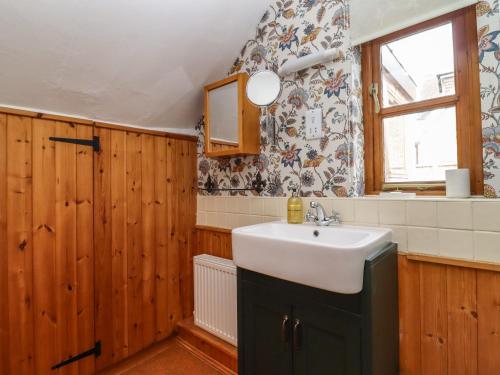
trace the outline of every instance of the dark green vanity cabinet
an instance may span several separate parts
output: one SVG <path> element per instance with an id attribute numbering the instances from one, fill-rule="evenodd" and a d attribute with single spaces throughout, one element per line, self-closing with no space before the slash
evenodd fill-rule
<path id="1" fill-rule="evenodd" d="M 239 268 L 238 273 L 238 337 L 239 375 L 398 375 L 398 341 L 397 264 L 396 245 L 390 244 L 366 261 L 364 273 L 364 288 L 362 292 L 352 295 L 338 294 L 274 278 Z"/>

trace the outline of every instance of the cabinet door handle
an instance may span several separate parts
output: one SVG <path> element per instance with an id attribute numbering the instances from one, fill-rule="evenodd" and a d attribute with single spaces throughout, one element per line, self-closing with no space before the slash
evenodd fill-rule
<path id="1" fill-rule="evenodd" d="M 296 350 L 300 350 L 302 338 L 301 335 L 301 322 L 299 319 L 295 319 L 294 321 L 293 330 L 293 341 L 294 349 Z"/>
<path id="2" fill-rule="evenodd" d="M 286 344 L 288 343 L 289 339 L 288 329 L 289 321 L 289 317 L 288 315 L 284 315 L 282 320 L 281 327 L 281 341 Z"/>

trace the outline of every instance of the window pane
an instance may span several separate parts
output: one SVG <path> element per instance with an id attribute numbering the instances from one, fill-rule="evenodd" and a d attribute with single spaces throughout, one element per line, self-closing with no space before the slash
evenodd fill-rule
<path id="1" fill-rule="evenodd" d="M 451 23 L 406 37 L 381 46 L 382 72 L 382 96 L 383 106 L 387 107 L 425 100 L 455 94 L 455 76 L 452 26 Z"/>
<path id="2" fill-rule="evenodd" d="M 385 182 L 391 183 L 398 182 L 420 182 L 445 181 L 445 170 L 457 168 L 456 107 L 451 107 L 413 114 L 387 118 L 383 120 L 385 169 Z"/>

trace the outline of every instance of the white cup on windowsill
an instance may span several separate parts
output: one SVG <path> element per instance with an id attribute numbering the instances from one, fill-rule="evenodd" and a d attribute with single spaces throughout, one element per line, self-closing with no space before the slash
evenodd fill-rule
<path id="1" fill-rule="evenodd" d="M 468 168 L 464 168 L 462 169 L 454 169 L 445 171 L 446 179 L 446 198 L 468 198 L 471 196 L 470 183 L 470 173 Z"/>

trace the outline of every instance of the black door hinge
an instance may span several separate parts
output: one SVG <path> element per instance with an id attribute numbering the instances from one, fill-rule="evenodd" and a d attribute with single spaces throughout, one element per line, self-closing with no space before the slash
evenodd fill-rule
<path id="1" fill-rule="evenodd" d="M 90 356 L 94 355 L 95 357 L 99 357 L 101 354 L 101 342 L 97 341 L 95 344 L 94 348 L 91 349 L 61 362 L 51 367 L 51 370 L 55 370 L 68 365 L 72 363 L 76 362 Z"/>
<path id="2" fill-rule="evenodd" d="M 91 146 L 95 152 L 99 152 L 100 150 L 100 140 L 98 136 L 94 136 L 92 140 L 84 139 L 65 138 L 55 137 L 49 137 L 50 142 L 51 141 L 68 143 L 87 146 Z"/>

